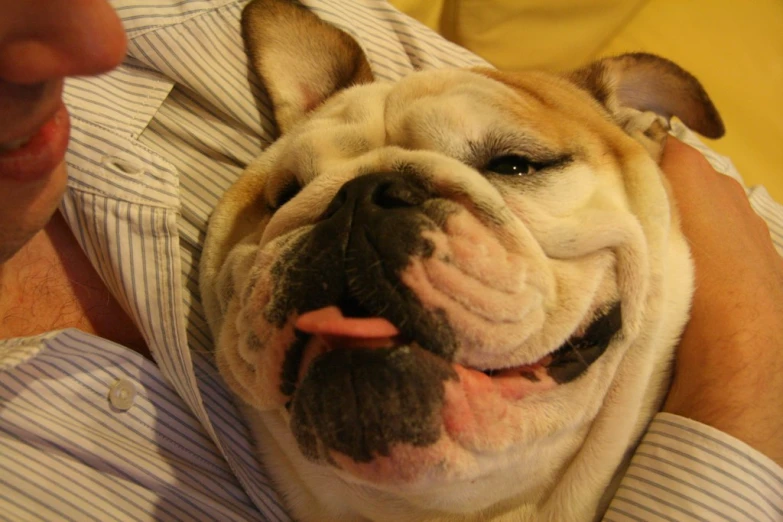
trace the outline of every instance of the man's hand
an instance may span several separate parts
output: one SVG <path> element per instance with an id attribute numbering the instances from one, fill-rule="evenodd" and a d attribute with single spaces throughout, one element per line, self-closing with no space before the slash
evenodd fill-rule
<path id="1" fill-rule="evenodd" d="M 677 354 L 674 380 L 663 410 L 710 425 L 745 442 L 783 465 L 783 261 L 773 247 L 767 226 L 750 207 L 744 191 L 736 181 L 715 171 L 698 151 L 669 136 L 665 147 L 661 165 L 672 186 L 674 197 L 679 208 L 684 232 L 689 241 L 696 268 L 696 287 L 691 318 L 682 338 Z"/>

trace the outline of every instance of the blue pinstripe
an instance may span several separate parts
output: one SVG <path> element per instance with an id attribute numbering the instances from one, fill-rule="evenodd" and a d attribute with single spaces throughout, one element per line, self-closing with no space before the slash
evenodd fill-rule
<path id="1" fill-rule="evenodd" d="M 244 0 L 160 0 L 154 5 L 135 5 L 133 0 L 113 0 L 129 32 L 129 58 L 118 70 L 102 77 L 69 80 L 65 93 L 74 128 L 68 160 L 71 177 L 63 214 L 106 282 L 145 332 L 160 369 L 133 367 L 138 358 L 107 342 L 71 330 L 39 342 L 44 350 L 12 371 L 0 373 L 0 520 L 10 512 L 25 520 L 65 515 L 34 506 L 36 482 L 57 485 L 51 478 L 61 468 L 70 474 L 53 495 L 82 519 L 146 519 L 155 516 L 177 520 L 217 519 L 288 520 L 281 503 L 256 461 L 247 430 L 209 355 L 211 340 L 199 299 L 196 274 L 207 216 L 223 192 L 241 171 L 276 136 L 271 107 L 255 75 L 248 78 L 238 21 Z M 748 519 L 752 510 L 783 515 L 783 473 L 753 459 L 743 463 L 733 492 L 715 478 L 727 472 L 666 444 L 647 441 L 638 456 L 648 459 L 633 466 L 605 520 L 674 520 L 687 514 L 673 499 L 698 491 L 715 500 L 715 505 L 695 506 L 715 517 L 717 505 L 727 504 Z M 374 75 L 392 81 L 415 69 L 486 63 L 407 20 L 385 3 L 373 0 L 304 0 L 316 13 L 350 31 L 368 52 Z M 139 399 L 129 412 L 113 413 L 105 401 L 109 386 L 117 377 L 134 381 L 154 402 Z M 750 199 L 771 217 L 771 233 L 783 243 L 783 212 L 760 193 Z M 711 484 L 709 491 L 655 467 L 668 463 L 652 450 L 664 452 L 702 484 Z M 83 409 L 81 417 L 64 419 L 42 406 L 55 404 Z M 130 174 L 106 165 L 115 156 L 139 165 L 142 173 Z M 699 431 L 679 437 L 697 449 L 710 442 Z M 22 441 L 10 418 L 36 430 Z M 100 460 L 106 484 L 86 469 Z M 84 439 L 95 445 L 96 455 L 71 445 Z M 16 449 L 23 442 L 29 451 L 43 450 L 39 461 Z M 100 497 L 101 506 L 80 498 L 86 491 Z M 683 485 L 681 491 L 657 479 Z M 0 341 L 0 364 L 7 345 Z M 158 452 L 144 450 L 154 441 Z M 727 168 L 729 161 L 713 158 Z"/>

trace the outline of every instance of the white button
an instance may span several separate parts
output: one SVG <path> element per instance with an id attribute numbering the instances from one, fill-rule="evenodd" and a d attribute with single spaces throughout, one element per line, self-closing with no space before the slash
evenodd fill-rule
<path id="1" fill-rule="evenodd" d="M 118 379 L 111 387 L 109 391 L 108 398 L 111 405 L 115 408 L 122 411 L 126 411 L 132 407 L 137 393 L 136 387 L 131 381 L 124 379 Z"/>

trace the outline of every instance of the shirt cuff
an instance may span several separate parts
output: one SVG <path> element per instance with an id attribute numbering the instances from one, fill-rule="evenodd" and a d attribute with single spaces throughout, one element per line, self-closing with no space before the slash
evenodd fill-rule
<path id="1" fill-rule="evenodd" d="M 711 427 L 684 417 L 660 412 L 654 418 L 636 451 L 604 518 L 605 521 L 678 521 L 694 520 L 717 521 L 783 521 L 783 468 L 767 457 L 739 440 Z"/>

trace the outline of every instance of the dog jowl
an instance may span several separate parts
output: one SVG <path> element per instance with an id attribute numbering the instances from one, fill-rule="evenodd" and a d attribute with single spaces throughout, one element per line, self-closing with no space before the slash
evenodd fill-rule
<path id="1" fill-rule="evenodd" d="M 302 520 L 463 520 L 511 517 L 515 520 L 591 520 L 602 507 L 613 478 L 659 403 L 668 381 L 670 355 L 686 320 L 692 289 L 692 264 L 657 164 L 670 116 L 675 115 L 700 133 L 714 137 L 724 132 L 717 113 L 696 79 L 669 61 L 643 53 L 606 59 L 569 75 L 449 69 L 413 73 L 396 82 L 375 81 L 363 51 L 353 39 L 294 2 L 256 0 L 244 10 L 243 29 L 252 68 L 264 84 L 282 134 L 224 196 L 213 215 L 202 259 L 201 284 L 222 376 L 245 405 L 264 460 L 295 517 Z"/>

